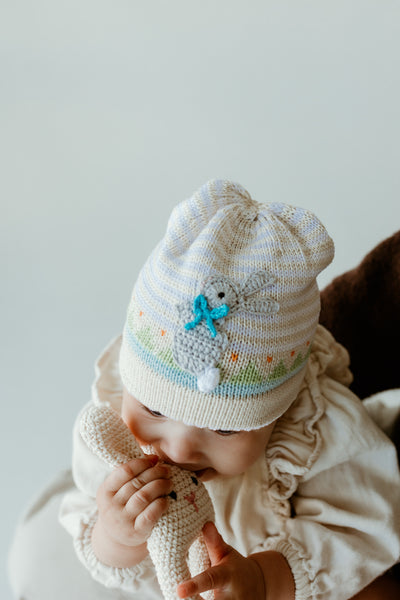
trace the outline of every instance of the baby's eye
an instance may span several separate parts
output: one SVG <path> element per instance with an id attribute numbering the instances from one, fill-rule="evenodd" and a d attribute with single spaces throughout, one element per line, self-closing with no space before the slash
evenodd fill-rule
<path id="1" fill-rule="evenodd" d="M 151 409 L 143 405 L 143 408 L 149 413 L 153 416 L 158 417 L 163 417 L 162 413 L 161 413 L 158 411 L 151 410 Z"/>
<path id="2" fill-rule="evenodd" d="M 216 430 L 215 432 L 219 435 L 224 436 L 228 436 L 233 435 L 238 432 L 231 430 Z"/>

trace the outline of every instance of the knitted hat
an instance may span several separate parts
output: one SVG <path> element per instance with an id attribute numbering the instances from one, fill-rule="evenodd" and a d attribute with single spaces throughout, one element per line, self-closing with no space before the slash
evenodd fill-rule
<path id="1" fill-rule="evenodd" d="M 123 335 L 120 359 L 121 379 L 129 393 L 150 409 L 186 424 L 218 430 L 251 430 L 267 425 L 283 414 L 295 399 L 302 381 L 319 317 L 320 303 L 316 277 L 333 259 L 334 245 L 320 221 L 309 211 L 279 203 L 262 204 L 253 200 L 244 188 L 230 181 L 214 180 L 207 183 L 190 198 L 177 206 L 172 212 L 165 236 L 153 251 L 140 273 L 133 291 Z"/>

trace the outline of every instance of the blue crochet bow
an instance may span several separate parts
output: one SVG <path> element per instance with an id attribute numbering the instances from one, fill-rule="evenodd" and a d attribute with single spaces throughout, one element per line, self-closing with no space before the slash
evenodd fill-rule
<path id="1" fill-rule="evenodd" d="M 192 321 L 185 324 L 185 329 L 190 330 L 195 328 L 204 318 L 213 338 L 216 337 L 217 333 L 213 321 L 227 315 L 230 309 L 228 305 L 223 304 L 218 307 L 211 310 L 208 307 L 207 301 L 204 295 L 200 294 L 195 298 L 193 306 L 193 311 L 195 315 L 195 319 Z"/>

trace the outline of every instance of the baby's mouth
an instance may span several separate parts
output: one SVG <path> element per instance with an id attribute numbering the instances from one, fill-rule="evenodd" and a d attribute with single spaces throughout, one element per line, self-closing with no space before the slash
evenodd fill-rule
<path id="1" fill-rule="evenodd" d="M 208 481 L 214 478 L 217 474 L 214 468 L 207 467 L 200 469 L 196 469 L 192 466 L 188 465 L 180 465 L 170 461 L 167 457 L 162 455 L 162 453 L 156 451 L 154 447 L 150 444 L 146 444 L 141 446 L 145 454 L 155 454 L 159 455 L 160 459 L 164 462 L 168 464 L 172 464 L 181 468 L 194 472 L 196 476 L 199 480 L 203 482 Z"/>
<path id="2" fill-rule="evenodd" d="M 201 470 L 196 470 L 194 471 L 195 475 L 199 478 L 201 478 L 207 470 L 208 469 L 199 469 Z"/>
<path id="3" fill-rule="evenodd" d="M 207 468 L 206 468 L 194 471 L 197 477 L 200 481 L 205 482 L 210 480 L 214 478 L 217 474 L 217 473 L 214 468 L 209 467 Z"/>

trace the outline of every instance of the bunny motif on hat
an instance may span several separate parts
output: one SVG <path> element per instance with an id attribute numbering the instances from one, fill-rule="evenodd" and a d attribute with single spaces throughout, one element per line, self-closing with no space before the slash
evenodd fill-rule
<path id="1" fill-rule="evenodd" d="M 205 184 L 191 197 L 177 205 L 171 215 L 165 235 L 153 251 L 140 273 L 129 305 L 120 357 L 121 378 L 128 392 L 149 408 L 171 418 L 194 426 L 228 430 L 252 430 L 269 424 L 284 413 L 296 397 L 303 379 L 319 317 L 320 302 L 316 276 L 332 261 L 334 250 L 333 242 L 322 224 L 311 211 L 281 203 L 261 203 L 253 199 L 241 185 L 225 180 L 212 180 Z"/>
<path id="2" fill-rule="evenodd" d="M 178 306 L 181 322 L 188 321 L 176 333 L 174 343 L 174 356 L 176 363 L 184 369 L 196 375 L 199 391 L 210 392 L 218 385 L 220 378 L 219 369 L 215 366 L 229 342 L 226 334 L 217 330 L 218 325 L 214 324 L 214 320 L 220 319 L 242 309 L 250 312 L 268 315 L 279 311 L 279 304 L 273 300 L 268 298 L 264 300 L 252 300 L 251 296 L 261 289 L 274 282 L 274 278 L 266 272 L 261 271 L 251 274 L 240 288 L 227 277 L 219 276 L 211 277 L 205 284 L 200 295 L 196 296 L 192 307 L 190 302 Z M 191 334 L 186 333 L 196 328 L 195 332 Z M 195 320 L 189 320 L 194 312 Z"/>

